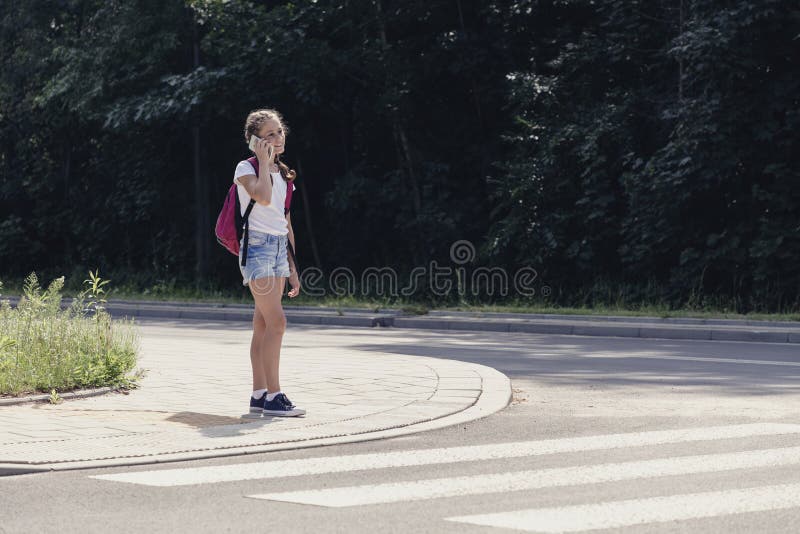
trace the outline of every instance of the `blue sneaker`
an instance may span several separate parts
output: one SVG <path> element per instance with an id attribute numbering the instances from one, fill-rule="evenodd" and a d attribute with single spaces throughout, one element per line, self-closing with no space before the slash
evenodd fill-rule
<path id="1" fill-rule="evenodd" d="M 253 398 L 251 394 L 250 399 L 250 408 L 249 412 L 252 414 L 261 414 L 264 404 L 266 401 L 266 397 L 267 393 L 265 392 L 257 399 Z"/>
<path id="2" fill-rule="evenodd" d="M 305 415 L 306 411 L 298 408 L 291 402 L 285 394 L 280 393 L 271 401 L 264 400 L 262 415 L 290 417 Z"/>

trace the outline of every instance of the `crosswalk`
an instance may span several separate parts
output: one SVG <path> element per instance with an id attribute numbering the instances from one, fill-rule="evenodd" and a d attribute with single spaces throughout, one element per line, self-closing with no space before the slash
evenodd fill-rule
<path id="1" fill-rule="evenodd" d="M 747 489 L 721 491 L 599 503 L 595 504 L 523 510 L 509 513 L 478 515 L 446 518 L 450 521 L 536 532 L 574 532 L 625 527 L 653 523 L 713 517 L 729 514 L 775 510 L 800 506 L 800 484 L 788 484 Z"/>
<path id="2" fill-rule="evenodd" d="M 502 472 L 390 482 L 385 481 L 396 469 L 510 459 L 672 444 L 676 445 L 742 439 L 774 437 L 800 438 L 800 424 L 761 423 L 612 434 L 568 438 L 372 453 L 199 467 L 151 470 L 95 475 L 90 478 L 147 486 L 169 487 L 265 479 L 313 476 L 314 487 L 306 490 L 248 494 L 247 498 L 328 508 L 343 508 L 527 491 L 641 480 L 656 481 L 661 477 L 686 477 L 751 469 L 800 467 L 800 446 L 786 446 L 704 454 L 682 454 L 648 459 L 533 469 L 507 470 Z M 609 500 L 552 507 L 521 509 L 497 513 L 491 509 L 465 515 L 441 517 L 450 522 L 535 532 L 578 532 L 690 519 L 723 517 L 738 513 L 800 508 L 800 482 L 622 500 Z M 383 481 L 373 484 L 333 486 L 324 477 L 356 471 L 375 471 Z"/>

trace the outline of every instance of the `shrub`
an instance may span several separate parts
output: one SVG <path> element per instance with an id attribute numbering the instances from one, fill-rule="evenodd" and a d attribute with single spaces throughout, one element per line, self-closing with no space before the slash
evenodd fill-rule
<path id="1" fill-rule="evenodd" d="M 112 320 L 105 308 L 104 287 L 108 282 L 100 278 L 97 273 L 90 273 L 90 278 L 85 282 L 86 288 L 68 307 L 62 307 L 61 291 L 64 283 L 64 277 L 53 280 L 44 291 L 35 273 L 31 273 L 25 280 L 23 295 L 16 307 L 12 307 L 9 300 L 0 301 L 0 395 L 19 395 L 27 393 L 61 391 L 90 387 L 134 387 L 139 374 L 130 375 L 137 363 L 138 340 L 132 320 Z"/>

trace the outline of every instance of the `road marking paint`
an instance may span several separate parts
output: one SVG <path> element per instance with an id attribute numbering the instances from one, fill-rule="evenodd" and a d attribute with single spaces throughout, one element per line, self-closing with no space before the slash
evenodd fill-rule
<path id="1" fill-rule="evenodd" d="M 577 466 L 447 478 L 441 478 L 404 482 L 249 495 L 257 499 L 330 507 L 344 507 L 414 501 L 438 498 L 488 494 L 587 484 L 593 484 L 656 477 L 704 473 L 795 464 L 800 464 L 800 447 L 748 451 L 733 453 L 701 455 L 585 466 Z"/>
<path id="2" fill-rule="evenodd" d="M 510 512 L 445 518 L 449 521 L 543 533 L 570 532 L 627 527 L 643 524 L 715 517 L 724 515 L 775 510 L 800 507 L 800 483 L 721 491 L 608 502 L 594 504 L 522 510 Z"/>
<path id="3" fill-rule="evenodd" d="M 268 479 L 366 470 L 525 457 L 552 454 L 676 443 L 774 435 L 800 434 L 800 424 L 756 423 L 750 424 L 691 428 L 589 436 L 444 448 L 394 451 L 390 452 L 234 464 L 230 465 L 155 470 L 96 475 L 91 478 L 152 486 L 177 486 L 257 479 Z"/>
<path id="4" fill-rule="evenodd" d="M 615 354 L 613 355 L 607 354 L 583 354 L 578 356 L 582 358 L 605 359 L 645 359 L 668 360 L 703 362 L 715 363 L 738 364 L 766 365 L 773 366 L 800 366 L 800 362 L 788 361 L 759 360 L 707 357 L 678 356 L 666 355 L 635 354 L 625 355 Z"/>

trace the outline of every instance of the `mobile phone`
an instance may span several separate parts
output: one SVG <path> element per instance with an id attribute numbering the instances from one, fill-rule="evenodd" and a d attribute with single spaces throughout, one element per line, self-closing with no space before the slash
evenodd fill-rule
<path id="1" fill-rule="evenodd" d="M 249 144 L 249 149 L 253 152 L 255 153 L 256 143 L 261 139 L 254 135 L 252 135 Z M 275 150 L 273 145 L 269 145 L 268 148 L 268 152 L 270 159 L 274 153 Z"/>

